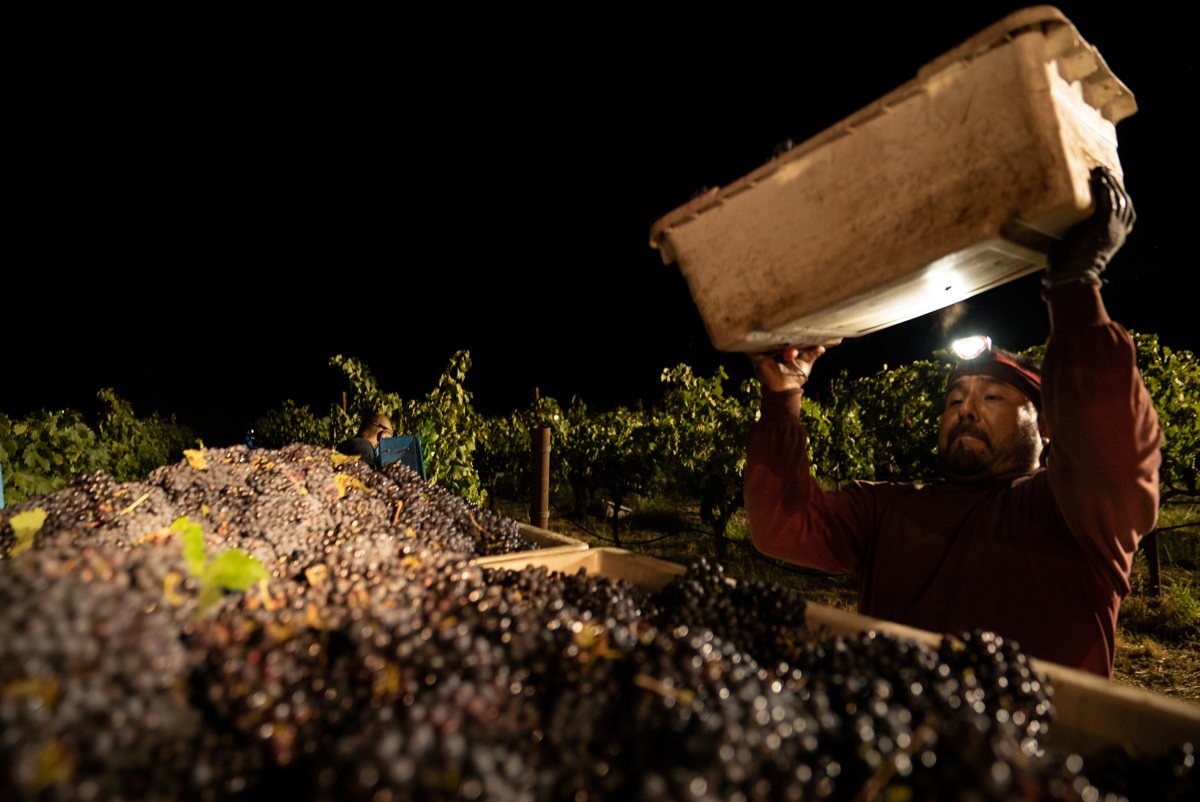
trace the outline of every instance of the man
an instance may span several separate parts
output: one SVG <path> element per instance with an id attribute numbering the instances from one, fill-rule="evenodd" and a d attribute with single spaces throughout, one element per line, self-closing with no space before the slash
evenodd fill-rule
<path id="1" fill-rule="evenodd" d="M 356 437 L 342 443 L 337 449 L 341 453 L 352 456 L 359 456 L 364 463 L 377 470 L 381 469 L 381 464 L 378 452 L 380 438 L 391 437 L 395 434 L 389 417 L 385 413 L 371 412 L 363 418 Z"/>
<path id="2" fill-rule="evenodd" d="M 962 365 L 950 375 L 938 433 L 938 451 L 946 481 L 926 485 L 856 482 L 836 491 L 824 491 L 811 476 L 804 429 L 798 418 L 802 388 L 823 348 L 787 349 L 782 363 L 769 354 L 750 357 L 764 389 L 761 418 L 750 433 L 745 491 L 752 541 L 762 553 L 831 572 L 851 572 L 859 577 L 859 609 L 865 614 L 939 632 L 987 629 L 1014 640 L 1034 656 L 1110 677 L 1112 671 L 1116 620 L 1140 537 L 1153 529 L 1157 515 L 1161 430 L 1135 363 L 1135 348 L 1127 332 L 1109 318 L 1099 295 L 1100 275 L 1135 220 L 1129 199 L 1109 172 L 1098 169 L 1092 173 L 1094 216 L 1073 228 L 1050 253 L 1043 296 L 1049 308 L 1051 327 L 1043 374 L 1000 353 Z M 1038 457 L 1047 449 L 1044 469 Z"/>

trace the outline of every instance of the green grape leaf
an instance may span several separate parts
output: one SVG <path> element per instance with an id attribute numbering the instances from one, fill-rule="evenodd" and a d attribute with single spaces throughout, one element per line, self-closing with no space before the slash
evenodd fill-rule
<path id="1" fill-rule="evenodd" d="M 42 508 L 35 509 L 15 514 L 10 520 L 16 540 L 16 545 L 12 548 L 10 555 L 15 557 L 32 547 L 34 538 L 45 522 L 47 514 Z"/>
<path id="2" fill-rule="evenodd" d="M 201 615 L 213 605 L 219 601 L 222 595 L 222 590 L 218 585 L 210 583 L 204 583 L 203 580 L 197 598 L 197 604 L 196 615 Z"/>
<path id="3" fill-rule="evenodd" d="M 190 574 L 197 577 L 203 574 L 207 562 L 205 546 L 201 525 L 192 522 L 186 517 L 179 517 L 172 523 L 170 529 L 180 534 L 183 542 L 182 552 Z"/>
<path id="4" fill-rule="evenodd" d="M 207 557 L 202 527 L 184 516 L 173 521 L 170 529 L 181 535 L 183 543 L 183 555 L 190 574 L 198 579 L 200 587 L 197 601 L 198 605 L 197 614 L 202 613 L 218 601 L 225 590 L 244 591 L 255 585 L 269 580 L 269 573 L 260 561 L 238 549 L 229 549 L 210 561 Z"/>
<path id="5" fill-rule="evenodd" d="M 269 578 L 268 572 L 260 561 L 238 549 L 231 549 L 219 555 L 205 568 L 201 581 L 206 586 L 210 585 L 229 590 L 244 591 L 261 581 Z"/>

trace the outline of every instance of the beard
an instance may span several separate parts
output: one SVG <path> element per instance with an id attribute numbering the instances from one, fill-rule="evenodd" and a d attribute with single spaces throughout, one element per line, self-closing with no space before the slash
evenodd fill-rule
<path id="1" fill-rule="evenodd" d="M 1036 420 L 1028 420 L 1023 422 L 1016 432 L 1001 441 L 993 443 L 989 437 L 969 423 L 964 422 L 951 431 L 946 448 L 938 451 L 938 461 L 944 475 L 951 480 L 967 481 L 997 477 L 1013 473 L 1024 473 L 1036 466 L 1041 453 L 1042 444 Z M 970 448 L 962 438 L 966 434 L 981 441 L 987 448 Z"/>

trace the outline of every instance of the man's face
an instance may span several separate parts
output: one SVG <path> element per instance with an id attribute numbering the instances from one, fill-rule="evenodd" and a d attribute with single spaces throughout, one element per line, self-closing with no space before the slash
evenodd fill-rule
<path id="1" fill-rule="evenodd" d="M 1036 408 L 1024 393 L 1003 381 L 984 375 L 967 375 L 957 380 L 947 393 L 939 427 L 938 448 L 939 462 L 948 478 L 955 480 L 983 479 L 1031 471 L 1037 467 L 1043 444 Z"/>
<path id="2" fill-rule="evenodd" d="M 394 430 L 389 419 L 385 417 L 379 417 L 375 423 L 376 427 L 374 433 L 374 444 L 377 445 L 379 440 L 385 438 L 389 438 L 394 436 Z"/>

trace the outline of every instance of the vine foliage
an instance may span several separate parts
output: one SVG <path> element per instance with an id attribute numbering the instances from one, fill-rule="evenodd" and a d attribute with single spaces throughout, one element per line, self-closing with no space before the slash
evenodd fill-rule
<path id="1" fill-rule="evenodd" d="M 472 360 L 468 351 L 457 351 L 427 395 L 410 400 L 383 389 L 363 361 L 338 355 L 330 361 L 343 372 L 349 389 L 347 408 L 332 403 L 325 415 L 289 399 L 255 421 L 260 444 L 271 448 L 299 442 L 332 447 L 353 435 L 363 414 L 380 410 L 392 416 L 397 432 L 420 435 L 429 479 L 477 503 L 501 493 L 519 495 L 528 490 L 531 427 L 548 425 L 552 431 L 552 486 L 569 493 L 574 515 L 583 517 L 597 494 L 605 494 L 612 507 L 612 533 L 619 543 L 621 505 L 663 488 L 681 489 L 700 502 L 700 514 L 722 552 L 729 522 L 742 503 L 746 439 L 761 402 L 756 382 L 750 382 L 731 393 L 724 368 L 705 378 L 684 364 L 663 370 L 664 395 L 652 409 L 620 407 L 597 412 L 575 397 L 566 408 L 547 396 L 507 415 L 484 417 L 474 409 L 466 383 Z M 919 481 L 937 477 L 935 434 L 951 358 L 942 352 L 932 358 L 858 377 L 837 376 L 820 399 L 804 396 L 800 413 L 809 433 L 810 460 L 818 480 L 832 488 L 852 480 Z M 177 461 L 196 436 L 172 417 L 135 415 L 132 405 L 107 387 L 98 393 L 102 409 L 93 426 L 74 410 L 38 411 L 17 419 L 0 413 L 0 462 L 8 505 L 60 488 L 74 475 L 104 470 L 121 482 L 141 479 L 156 466 Z M 1163 501 L 1195 498 L 1200 489 L 1200 363 L 1190 351 L 1170 349 L 1154 335 L 1133 334 L 1138 363 L 1165 433 L 1161 479 Z M 1023 353 L 1040 358 L 1045 350 L 1040 345 Z"/>
<path id="2" fill-rule="evenodd" d="M 180 459 L 184 449 L 194 442 L 194 432 L 170 418 L 155 414 L 138 418 L 129 402 L 118 396 L 112 389 L 104 388 L 98 394 L 102 409 L 94 426 L 89 424 L 81 413 L 75 410 L 37 411 L 22 418 L 12 418 L 0 412 L 0 469 L 3 473 L 5 505 L 12 505 L 62 487 L 74 476 L 103 470 L 119 481 L 143 480 L 155 467 Z"/>

